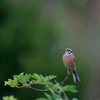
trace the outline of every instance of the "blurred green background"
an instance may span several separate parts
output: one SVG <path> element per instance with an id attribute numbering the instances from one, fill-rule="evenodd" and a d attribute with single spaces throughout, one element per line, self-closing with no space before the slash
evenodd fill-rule
<path id="1" fill-rule="evenodd" d="M 65 84 L 75 84 L 77 89 L 79 93 L 72 93 L 66 92 L 67 95 L 71 100 L 74 96 L 80 100 L 100 100 L 100 86 L 99 88 L 100 81 L 100 77 L 99 79 L 100 73 L 100 63 L 99 59 L 100 55 L 99 51 L 100 49 L 100 1 L 98 0 L 41 0 L 0 0 L 0 100 L 4 96 L 9 95 L 13 95 L 20 100 L 33 100 L 45 95 L 41 92 L 38 92 L 27 88 L 23 89 L 10 88 L 9 86 L 4 87 L 4 81 L 8 80 L 8 78 L 12 78 L 12 76 L 18 74 L 22 72 L 29 73 L 36 73 L 44 75 L 44 76 L 49 75 L 57 75 L 57 81 L 61 82 L 65 78 L 67 74 L 67 70 L 64 66 L 62 60 L 62 56 L 65 51 L 65 48 L 68 47 L 72 49 L 76 58 L 77 73 L 80 75 L 81 82 L 76 84 L 73 81 L 72 74 L 68 79 Z"/>

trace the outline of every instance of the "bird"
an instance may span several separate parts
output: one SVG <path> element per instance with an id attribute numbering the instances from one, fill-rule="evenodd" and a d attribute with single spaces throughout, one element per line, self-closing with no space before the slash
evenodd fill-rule
<path id="1" fill-rule="evenodd" d="M 76 64 L 75 57 L 72 51 L 72 49 L 68 48 L 65 49 L 65 53 L 64 53 L 62 58 L 63 60 L 64 66 L 68 69 L 67 74 L 70 75 L 70 69 L 72 71 L 73 79 L 75 83 L 78 81 L 80 82 L 80 79 L 76 71 Z"/>

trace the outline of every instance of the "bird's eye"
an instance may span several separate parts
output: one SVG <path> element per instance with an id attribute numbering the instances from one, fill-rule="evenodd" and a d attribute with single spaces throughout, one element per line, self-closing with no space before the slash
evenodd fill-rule
<path id="1" fill-rule="evenodd" d="M 68 49 L 68 53 L 71 54 L 73 52 L 69 50 Z"/>
<path id="2" fill-rule="evenodd" d="M 71 53 L 73 52 L 71 51 L 70 51 Z"/>

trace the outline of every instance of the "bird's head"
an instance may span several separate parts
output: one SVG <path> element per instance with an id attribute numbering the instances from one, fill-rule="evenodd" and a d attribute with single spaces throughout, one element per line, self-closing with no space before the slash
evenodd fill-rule
<path id="1" fill-rule="evenodd" d="M 65 51 L 65 56 L 69 56 L 73 54 L 72 50 L 70 48 L 66 48 Z"/>

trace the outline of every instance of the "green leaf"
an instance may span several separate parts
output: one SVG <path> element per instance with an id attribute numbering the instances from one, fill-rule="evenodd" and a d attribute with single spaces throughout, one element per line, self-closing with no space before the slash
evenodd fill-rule
<path id="1" fill-rule="evenodd" d="M 17 81 L 17 80 L 8 79 L 8 81 L 5 81 L 5 86 L 8 85 L 12 87 L 17 87 L 15 86 L 19 85 Z"/>
<path id="2" fill-rule="evenodd" d="M 45 94 L 49 100 L 53 100 L 52 96 L 46 93 Z"/>
<path id="3" fill-rule="evenodd" d="M 44 82 L 50 86 L 48 87 L 53 87 L 53 83 L 49 81 L 48 82 Z"/>
<path id="4" fill-rule="evenodd" d="M 42 79 L 46 78 L 44 76 L 40 74 L 41 79 Z"/>
<path id="5" fill-rule="evenodd" d="M 4 81 L 5 84 L 4 85 L 5 87 L 8 83 L 8 81 Z"/>
<path id="6" fill-rule="evenodd" d="M 63 91 L 68 91 L 76 93 L 78 91 L 74 88 L 77 86 L 73 85 L 68 85 L 63 87 Z"/>
<path id="7" fill-rule="evenodd" d="M 76 86 L 74 85 L 68 85 L 72 88 L 76 88 Z"/>
<path id="8" fill-rule="evenodd" d="M 3 100 L 19 100 L 17 98 L 13 98 L 15 97 L 11 95 L 12 96 L 5 96 L 4 95 Z"/>
<path id="9" fill-rule="evenodd" d="M 47 76 L 46 75 L 45 80 L 49 80 L 49 76 Z"/>
<path id="10" fill-rule="evenodd" d="M 58 76 L 52 75 L 51 75 L 48 77 L 49 79 L 50 80 L 57 77 Z"/>
<path id="11" fill-rule="evenodd" d="M 48 76 L 44 77 L 43 83 L 44 82 L 45 83 L 49 82 L 49 79 Z"/>
<path id="12" fill-rule="evenodd" d="M 61 92 L 63 89 L 63 87 L 58 84 L 55 84 L 54 87 L 55 89 L 59 89 Z"/>
<path id="13" fill-rule="evenodd" d="M 41 82 L 37 80 L 31 80 L 36 83 L 34 84 L 40 84 Z"/>
<path id="14" fill-rule="evenodd" d="M 18 80 L 18 76 L 17 75 L 13 75 L 13 79 L 16 80 Z"/>
<path id="15" fill-rule="evenodd" d="M 54 99 L 54 100 L 60 97 L 55 93 L 53 93 L 52 95 Z"/>
<path id="16" fill-rule="evenodd" d="M 77 86 L 73 85 L 67 85 L 63 87 L 58 84 L 54 84 L 51 82 L 49 81 L 52 79 L 57 77 L 53 75 L 51 75 L 44 77 L 43 75 L 39 75 L 35 73 L 33 75 L 27 74 L 24 75 L 24 73 L 22 73 L 18 75 L 14 75 L 13 78 L 14 79 L 8 79 L 8 81 L 5 81 L 5 86 L 8 85 L 12 87 L 16 87 L 20 88 L 24 87 L 28 87 L 32 84 L 31 83 L 29 83 L 33 81 L 32 85 L 33 84 L 40 84 L 46 87 L 46 90 L 48 85 L 49 89 L 48 88 L 49 92 L 51 89 L 53 91 L 52 94 L 53 92 L 52 96 L 49 94 L 45 93 L 45 94 L 47 98 L 39 98 L 35 100 L 54 100 L 52 99 L 57 100 L 67 100 L 65 99 L 61 99 L 56 93 L 61 93 L 63 91 L 67 91 L 74 92 L 74 93 L 78 91 L 74 88 Z M 73 98 L 72 100 L 79 100 L 77 98 Z M 9 99 L 5 99 L 3 100 L 7 100 Z M 22 83 L 22 87 L 21 84 L 20 83 Z M 53 93 L 54 91 L 55 93 Z"/>
<path id="17" fill-rule="evenodd" d="M 49 100 L 45 98 L 37 98 L 39 99 L 35 99 L 38 100 Z"/>
<path id="18" fill-rule="evenodd" d="M 77 98 L 73 98 L 72 100 L 79 100 Z"/>
<path id="19" fill-rule="evenodd" d="M 31 77 L 37 80 L 41 80 L 40 76 L 38 74 L 34 73 L 35 74 L 31 75 Z"/>
<path id="20" fill-rule="evenodd" d="M 27 80 L 28 82 L 30 78 L 30 74 L 28 75 L 26 74 L 25 76 L 24 73 L 22 73 L 18 75 L 18 77 L 19 81 L 23 84 L 26 84 Z"/>

